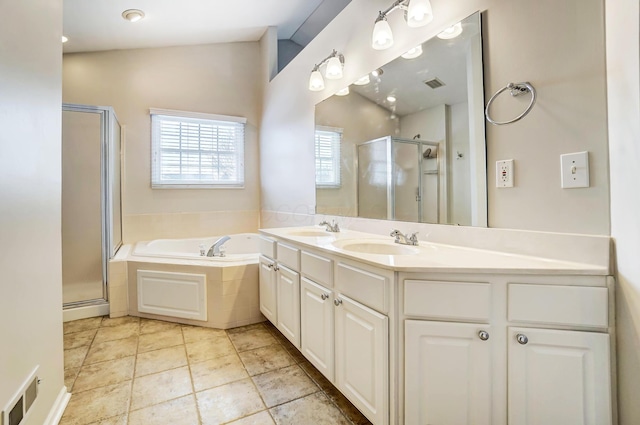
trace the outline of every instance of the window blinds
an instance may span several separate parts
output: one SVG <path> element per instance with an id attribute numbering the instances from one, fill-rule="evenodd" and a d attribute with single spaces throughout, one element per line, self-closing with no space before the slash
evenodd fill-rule
<path id="1" fill-rule="evenodd" d="M 323 127 L 316 127 L 315 136 L 316 181 L 316 187 L 333 188 L 339 188 L 341 184 L 340 159 L 340 149 L 343 130 Z"/>

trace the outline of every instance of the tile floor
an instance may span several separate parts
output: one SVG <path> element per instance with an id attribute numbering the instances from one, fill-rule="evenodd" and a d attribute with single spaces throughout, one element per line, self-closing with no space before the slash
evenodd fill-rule
<path id="1" fill-rule="evenodd" d="M 363 425 L 371 423 L 307 361 L 293 345 L 268 322 L 224 331 L 132 317 L 113 319 L 98 317 L 64 323 L 65 367 L 65 382 L 73 395 L 59 425 L 208 425 L 221 424 L 254 425 L 281 424 L 314 425 L 330 424 Z"/>

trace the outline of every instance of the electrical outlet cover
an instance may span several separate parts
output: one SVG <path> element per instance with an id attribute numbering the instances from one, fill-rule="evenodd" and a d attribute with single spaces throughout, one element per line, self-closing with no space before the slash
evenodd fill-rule
<path id="1" fill-rule="evenodd" d="M 514 180 L 513 176 L 514 168 L 514 162 L 512 158 L 508 160 L 502 160 L 496 162 L 496 187 L 501 188 L 506 188 L 514 186 Z"/>

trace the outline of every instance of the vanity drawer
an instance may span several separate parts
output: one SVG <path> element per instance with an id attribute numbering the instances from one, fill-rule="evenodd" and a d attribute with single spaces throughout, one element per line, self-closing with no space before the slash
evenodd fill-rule
<path id="1" fill-rule="evenodd" d="M 488 322 L 490 318 L 491 304 L 491 285 L 487 283 L 464 282 L 428 281 L 422 280 L 404 280 L 404 315 L 411 316 L 440 319 L 447 319 L 480 322 Z"/>
<path id="2" fill-rule="evenodd" d="M 260 235 L 259 239 L 259 243 L 260 253 L 264 256 L 275 260 L 276 248 L 276 242 L 272 239 Z"/>
<path id="3" fill-rule="evenodd" d="M 297 248 L 278 242 L 276 252 L 278 262 L 283 264 L 291 268 L 296 271 L 300 271 L 300 250 Z"/>
<path id="4" fill-rule="evenodd" d="M 385 299 L 385 295 L 388 285 L 388 278 L 384 276 L 340 262 L 336 266 L 336 290 L 363 304 L 382 313 L 386 313 L 387 309 Z"/>
<path id="5" fill-rule="evenodd" d="M 329 287 L 333 287 L 333 260 L 328 259 L 305 251 L 301 251 L 301 273 L 319 284 Z"/>
<path id="6" fill-rule="evenodd" d="M 601 287 L 585 287 L 523 284 L 508 284 L 508 320 L 511 321 L 573 326 L 600 327 L 605 329 L 608 325 L 608 289 Z"/>

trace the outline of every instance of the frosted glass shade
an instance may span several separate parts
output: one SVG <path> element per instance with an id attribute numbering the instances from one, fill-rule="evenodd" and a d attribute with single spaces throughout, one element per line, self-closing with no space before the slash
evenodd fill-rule
<path id="1" fill-rule="evenodd" d="M 459 36 L 463 31 L 462 25 L 459 21 L 458 23 L 446 29 L 437 35 L 438 38 L 445 39 L 452 39 Z"/>
<path id="2" fill-rule="evenodd" d="M 309 83 L 309 90 L 314 91 L 320 91 L 324 89 L 325 87 L 323 78 L 321 74 L 318 70 L 316 70 L 311 72 Z"/>
<path id="3" fill-rule="evenodd" d="M 342 65 L 338 57 L 331 57 L 327 63 L 325 74 L 326 78 L 331 79 L 339 79 L 343 77 L 343 72 Z"/>
<path id="4" fill-rule="evenodd" d="M 418 45 L 400 56 L 405 59 L 413 59 L 418 57 L 422 55 L 423 51 L 422 49 L 422 45 Z"/>
<path id="5" fill-rule="evenodd" d="M 370 79 L 369 74 L 366 74 L 358 79 L 353 83 L 356 85 L 365 85 L 370 83 Z"/>
<path id="6" fill-rule="evenodd" d="M 372 47 L 377 50 L 383 50 L 388 48 L 393 45 L 393 36 L 390 25 L 388 23 L 385 19 L 381 19 L 375 23 L 372 36 Z"/>
<path id="7" fill-rule="evenodd" d="M 426 25 L 433 20 L 433 13 L 431 4 L 429 0 L 410 0 L 407 12 L 407 23 L 409 27 L 420 27 Z"/>
<path id="8" fill-rule="evenodd" d="M 345 96 L 349 94 L 350 93 L 349 88 L 348 86 L 342 89 L 337 92 L 336 91 L 336 95 L 341 96 Z"/>

